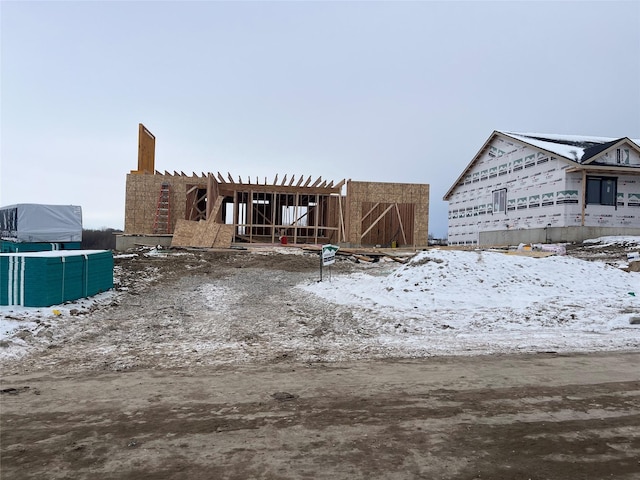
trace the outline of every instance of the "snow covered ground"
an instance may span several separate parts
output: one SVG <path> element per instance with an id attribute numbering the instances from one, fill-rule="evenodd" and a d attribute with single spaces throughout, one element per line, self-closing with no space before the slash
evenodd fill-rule
<path id="1" fill-rule="evenodd" d="M 238 361 L 244 348 L 262 345 L 269 359 L 281 352 L 299 352 L 300 357 L 330 360 L 367 356 L 413 356 L 512 352 L 633 350 L 640 347 L 640 325 L 634 323 L 640 318 L 640 272 L 625 272 L 626 258 L 640 252 L 640 237 L 605 237 L 586 242 L 596 259 L 613 244 L 622 252 L 617 261 L 589 261 L 569 255 L 538 258 L 487 251 L 432 249 L 420 252 L 404 265 L 393 262 L 366 263 L 333 272 L 329 281 L 318 282 L 303 269 L 288 274 L 266 271 L 265 276 L 285 281 L 268 295 L 255 275 L 233 276 L 189 280 L 184 292 L 155 291 L 163 301 L 148 300 L 158 313 L 134 304 L 134 311 L 119 311 L 135 299 L 125 287 L 77 302 L 45 308 L 0 307 L 0 359 L 19 356 L 46 347 L 44 333 L 59 330 L 53 337 L 64 345 L 64 339 L 83 334 L 97 340 L 86 345 L 88 359 L 92 348 L 106 348 L 115 342 L 122 358 L 142 344 L 157 348 L 157 337 L 144 335 L 163 317 L 171 318 L 171 327 L 187 329 L 171 334 L 172 341 L 180 337 L 179 349 L 189 352 L 196 341 L 204 344 L 211 357 L 205 361 Z M 144 255 L 165 262 L 164 256 L 185 258 L 195 273 L 204 263 L 180 252 L 149 252 Z M 299 249 L 286 248 L 245 254 L 285 258 L 282 254 L 310 255 Z M 244 311 L 246 300 L 233 298 L 247 294 L 254 304 L 263 294 L 265 303 L 254 308 L 271 311 L 262 315 Z M 152 269 L 147 278 L 140 271 L 133 274 L 143 282 L 155 278 Z M 167 355 L 178 355 L 172 342 L 166 344 Z M 116 265 L 116 285 L 122 275 L 123 265 Z M 238 343 L 238 338 L 259 338 L 263 341 Z M 204 288 L 210 307 L 201 308 Z M 285 292 L 279 303 L 270 298 L 281 294 Z M 247 324 L 243 315 L 255 321 Z M 327 352 L 318 358 L 316 351 Z M 229 309 L 220 307 L 227 302 Z"/>
<path id="2" fill-rule="evenodd" d="M 431 344 L 430 351 L 451 354 L 457 350 L 508 351 L 571 350 L 580 351 L 635 348 L 640 346 L 640 325 L 632 325 L 631 320 L 640 316 L 640 273 L 627 272 L 601 262 L 590 262 L 566 256 L 552 256 L 537 258 L 487 251 L 430 250 L 419 253 L 408 263 L 383 276 L 374 276 L 364 273 L 336 277 L 330 282 L 307 285 L 304 289 L 334 303 L 369 309 L 379 320 L 382 342 L 411 342 L 396 333 L 399 329 L 420 344 Z M 633 247 L 629 251 L 637 250 L 639 238 L 618 239 Z M 609 245 L 617 239 L 606 239 L 604 244 Z"/>

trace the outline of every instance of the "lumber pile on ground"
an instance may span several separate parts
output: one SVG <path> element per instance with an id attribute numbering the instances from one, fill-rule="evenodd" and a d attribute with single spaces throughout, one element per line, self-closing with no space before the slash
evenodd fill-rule
<path id="1" fill-rule="evenodd" d="M 357 261 L 368 262 L 376 262 L 383 258 L 388 258 L 399 263 L 406 263 L 409 257 L 404 257 L 388 251 L 368 249 L 340 248 L 336 253 L 337 256 L 350 257 Z M 321 246 L 310 246 L 304 248 L 305 251 L 321 253 Z"/>

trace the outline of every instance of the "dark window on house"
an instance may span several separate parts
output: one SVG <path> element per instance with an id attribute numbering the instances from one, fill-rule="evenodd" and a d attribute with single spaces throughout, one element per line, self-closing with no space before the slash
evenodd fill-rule
<path id="1" fill-rule="evenodd" d="M 506 213 L 506 207 L 507 199 L 506 195 L 507 191 L 506 189 L 501 189 L 499 190 L 493 191 L 493 213 Z"/>
<path id="2" fill-rule="evenodd" d="M 616 206 L 617 190 L 617 177 L 603 177 L 587 176 L 586 204 L 606 205 Z"/>

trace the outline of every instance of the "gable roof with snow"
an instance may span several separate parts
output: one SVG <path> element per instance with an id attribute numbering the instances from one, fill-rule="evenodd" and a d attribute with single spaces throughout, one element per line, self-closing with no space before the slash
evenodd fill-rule
<path id="1" fill-rule="evenodd" d="M 628 137 L 615 138 L 590 136 L 526 133 L 520 133 L 495 130 L 483 145 L 443 197 L 444 201 L 448 199 L 452 192 L 496 136 L 506 137 L 519 142 L 578 165 L 595 164 L 594 160 L 601 154 L 624 143 L 629 143 L 640 153 L 640 139 L 632 139 Z"/>

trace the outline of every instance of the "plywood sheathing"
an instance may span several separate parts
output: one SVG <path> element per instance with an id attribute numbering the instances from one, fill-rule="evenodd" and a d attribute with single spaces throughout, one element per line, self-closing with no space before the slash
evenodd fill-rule
<path id="1" fill-rule="evenodd" d="M 125 234 L 153 234 L 153 226 L 157 205 L 159 191 L 163 182 L 168 182 L 171 186 L 170 204 L 171 215 L 169 224 L 170 232 L 174 231 L 177 220 L 187 218 L 187 189 L 196 186 L 200 189 L 207 189 L 206 176 L 181 176 L 154 174 L 128 174 L 126 179 L 125 204 Z"/>
<path id="2" fill-rule="evenodd" d="M 138 169 L 135 171 L 130 172 L 136 174 L 153 173 L 155 169 L 155 137 L 143 124 L 139 124 L 139 134 L 138 157 Z"/>
<path id="3" fill-rule="evenodd" d="M 179 220 L 176 225 L 171 245 L 173 247 L 196 247 L 204 248 L 221 247 L 228 248 L 231 246 L 233 234 L 233 226 L 221 224 L 211 221 L 197 221 Z"/>
<path id="4" fill-rule="evenodd" d="M 376 182 L 356 182 L 351 180 L 347 182 L 346 209 L 348 213 L 345 223 L 347 231 L 347 242 L 354 245 L 377 244 L 380 238 L 395 239 L 399 247 L 406 242 L 407 246 L 427 246 L 428 239 L 429 185 L 423 184 L 390 183 Z M 377 218 L 378 222 L 375 235 L 366 231 Z M 386 214 L 380 218 L 382 213 Z"/>

